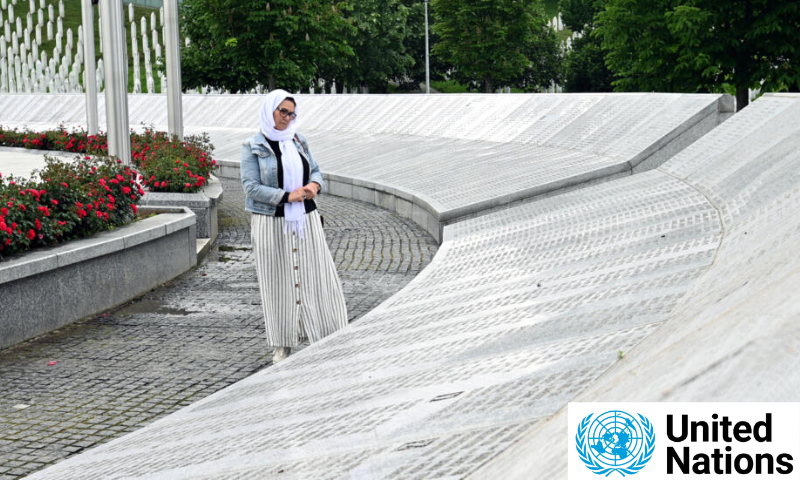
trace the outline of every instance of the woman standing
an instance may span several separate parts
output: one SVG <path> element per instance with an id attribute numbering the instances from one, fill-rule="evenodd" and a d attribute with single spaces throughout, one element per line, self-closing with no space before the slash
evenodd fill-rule
<path id="1" fill-rule="evenodd" d="M 251 212 L 251 235 L 268 342 L 274 348 L 273 363 L 286 358 L 294 347 L 306 339 L 313 343 L 347 325 L 347 312 L 340 282 L 326 242 L 319 213 L 313 200 L 323 188 L 324 182 L 318 165 L 309 151 L 306 140 L 296 132 L 297 105 L 285 90 L 274 90 L 265 97 L 260 116 L 260 132 L 243 144 L 241 158 L 241 178 L 246 197 L 245 209 Z"/>

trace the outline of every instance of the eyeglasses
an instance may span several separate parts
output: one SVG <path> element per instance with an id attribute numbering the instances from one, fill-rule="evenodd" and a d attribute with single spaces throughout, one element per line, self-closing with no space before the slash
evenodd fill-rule
<path id="1" fill-rule="evenodd" d="M 291 112 L 288 110 L 284 108 L 279 108 L 278 111 L 283 118 L 285 118 L 289 117 L 293 120 L 297 118 L 297 114 L 295 112 Z"/>

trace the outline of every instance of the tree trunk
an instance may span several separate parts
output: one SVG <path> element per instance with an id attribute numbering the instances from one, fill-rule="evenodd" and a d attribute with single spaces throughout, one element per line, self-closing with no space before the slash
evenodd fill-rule
<path id="1" fill-rule="evenodd" d="M 272 91 L 276 89 L 275 82 L 275 76 L 271 74 L 269 77 L 269 87 L 268 85 L 269 91 Z"/>
<path id="2" fill-rule="evenodd" d="M 492 87 L 492 79 L 489 75 L 484 78 L 484 93 L 491 93 L 493 92 Z"/>
<path id="3" fill-rule="evenodd" d="M 742 87 L 743 86 L 738 86 L 736 90 L 736 108 L 737 112 L 741 110 L 746 107 L 749 103 L 749 90 L 746 86 Z"/>

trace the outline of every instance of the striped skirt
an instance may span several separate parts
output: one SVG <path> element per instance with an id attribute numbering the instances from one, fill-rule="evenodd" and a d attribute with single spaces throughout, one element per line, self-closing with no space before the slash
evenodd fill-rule
<path id="1" fill-rule="evenodd" d="M 251 214 L 251 234 L 266 330 L 267 341 L 270 346 L 294 347 L 307 339 L 313 343 L 347 325 L 347 312 L 341 284 L 332 258 L 326 242 L 318 210 L 306 214 L 304 237 L 300 239 L 296 234 L 284 234 L 285 218 L 258 214 Z"/>

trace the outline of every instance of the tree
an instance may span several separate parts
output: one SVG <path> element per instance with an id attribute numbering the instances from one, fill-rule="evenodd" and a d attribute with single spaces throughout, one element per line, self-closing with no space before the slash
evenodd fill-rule
<path id="1" fill-rule="evenodd" d="M 492 92 L 495 86 L 515 84 L 529 90 L 548 85 L 559 78 L 560 51 L 555 34 L 549 26 L 540 0 L 433 0 L 435 15 L 434 31 L 441 41 L 433 47 L 433 53 L 454 67 L 451 75 L 463 83 L 481 84 L 484 92 Z"/>
<path id="2" fill-rule="evenodd" d="M 389 80 L 404 76 L 407 70 L 414 64 L 414 60 L 406 52 L 404 41 L 406 34 L 406 26 L 409 10 L 400 0 L 359 0 L 353 3 L 353 10 L 347 15 L 349 23 L 355 28 L 347 40 L 356 55 L 341 70 L 340 79 L 350 87 L 368 87 L 369 91 L 386 93 Z"/>
<path id="3" fill-rule="evenodd" d="M 191 88 L 207 85 L 236 93 L 252 89 L 260 85 L 273 89 L 279 86 L 291 91 L 308 88 L 322 64 L 338 63 L 354 54 L 345 41 L 352 28 L 345 20 L 344 13 L 349 4 L 336 1 L 278 0 L 183 0 L 180 5 L 182 34 L 190 39 L 190 46 L 182 46 L 181 59 L 183 88 Z"/>
<path id="4" fill-rule="evenodd" d="M 602 47 L 603 38 L 595 34 L 595 15 L 605 8 L 605 0 L 561 0 L 559 4 L 565 26 L 574 32 L 581 33 L 580 37 L 574 39 L 571 48 L 565 56 L 564 69 L 564 89 L 568 92 L 608 92 L 613 90 L 612 84 L 613 76 L 605 64 L 605 52 Z"/>
<path id="5" fill-rule="evenodd" d="M 403 0 L 403 4 L 408 8 L 409 13 L 406 24 L 406 34 L 403 41 L 405 52 L 410 56 L 414 63 L 407 67 L 404 75 L 394 79 L 402 90 L 419 90 L 419 85 L 424 82 L 426 77 L 425 56 L 425 2 L 418 0 Z M 449 66 L 442 61 L 440 57 L 433 55 L 429 53 L 430 81 L 445 80 L 445 71 L 449 70 Z M 434 18 L 433 5 L 428 4 L 429 29 L 428 33 L 429 39 L 429 48 L 438 43 L 438 37 L 431 28 Z"/>
<path id="6" fill-rule="evenodd" d="M 618 90 L 648 90 L 694 92 L 721 91 L 726 83 L 734 86 L 738 111 L 749 103 L 748 89 L 760 87 L 775 91 L 798 88 L 800 84 L 800 47 L 796 46 L 800 33 L 800 3 L 763 0 L 608 0 L 606 10 L 598 15 L 604 46 L 608 51 L 607 62 L 617 79 L 614 84 Z"/>

